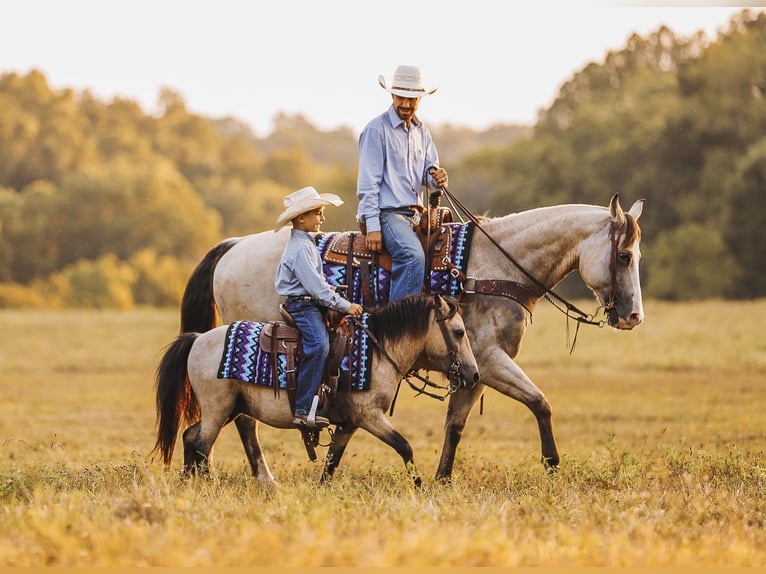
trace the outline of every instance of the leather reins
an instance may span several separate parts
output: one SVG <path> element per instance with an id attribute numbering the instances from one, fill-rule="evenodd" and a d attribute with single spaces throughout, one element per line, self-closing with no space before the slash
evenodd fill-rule
<path id="1" fill-rule="evenodd" d="M 446 196 L 450 203 L 464 213 L 477 229 L 482 232 L 493 245 L 510 261 L 541 291 L 543 296 L 558 310 L 565 314 L 569 318 L 577 322 L 577 328 L 570 352 L 574 350 L 577 334 L 581 324 L 595 325 L 602 328 L 606 322 L 602 319 L 597 321 L 594 314 L 586 313 L 542 283 L 523 266 L 483 228 L 479 219 L 465 204 L 446 187 L 442 186 L 441 190 Z M 618 244 L 619 234 L 626 228 L 628 215 L 626 213 L 626 223 L 619 227 L 611 220 L 610 225 L 610 240 L 611 244 L 610 265 L 610 297 L 604 308 L 606 316 L 616 312 L 615 307 L 618 298 L 617 281 L 617 270 Z M 531 314 L 530 306 L 522 304 Z M 518 288 L 519 284 L 515 284 L 513 288 Z M 477 280 L 463 276 L 466 279 Z"/>

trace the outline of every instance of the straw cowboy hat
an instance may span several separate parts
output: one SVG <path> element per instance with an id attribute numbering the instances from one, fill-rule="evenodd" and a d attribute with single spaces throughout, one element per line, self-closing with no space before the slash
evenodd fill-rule
<path id="1" fill-rule="evenodd" d="M 309 186 L 298 190 L 288 195 L 284 199 L 284 210 L 276 220 L 274 232 L 278 231 L 294 218 L 306 212 L 328 205 L 339 206 L 344 203 L 340 197 L 334 194 L 328 193 L 319 194 L 314 187 Z"/>
<path id="2" fill-rule="evenodd" d="M 401 97 L 410 98 L 420 98 L 424 96 L 433 94 L 439 87 L 435 86 L 426 90 L 423 85 L 420 69 L 415 66 L 400 65 L 395 70 L 390 87 L 387 87 L 383 75 L 379 76 L 378 80 L 381 87 L 390 93 Z"/>

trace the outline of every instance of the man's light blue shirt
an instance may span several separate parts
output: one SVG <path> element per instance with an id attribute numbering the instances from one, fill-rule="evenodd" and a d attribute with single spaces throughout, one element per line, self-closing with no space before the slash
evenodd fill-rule
<path id="1" fill-rule="evenodd" d="M 275 277 L 275 286 L 278 296 L 310 296 L 323 306 L 346 313 L 350 310 L 351 303 L 332 290 L 323 273 L 321 257 L 313 238 L 308 232 L 292 228 L 290 238 L 282 255 Z"/>
<path id="2" fill-rule="evenodd" d="M 387 111 L 370 121 L 361 133 L 359 140 L 359 158 L 357 188 L 358 205 L 357 220 L 365 223 L 368 231 L 380 231 L 379 213 L 381 209 L 406 207 L 423 204 L 421 193 L 424 187 L 434 190 L 439 188 L 428 172 L 429 167 L 438 167 L 438 154 L 428 128 L 414 116 L 408 130 L 392 104 Z"/>

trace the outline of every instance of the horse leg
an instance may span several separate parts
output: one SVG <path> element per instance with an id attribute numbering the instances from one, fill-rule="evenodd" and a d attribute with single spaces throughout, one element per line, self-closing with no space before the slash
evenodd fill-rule
<path id="1" fill-rule="evenodd" d="M 542 461 L 548 470 L 553 471 L 558 467 L 560 460 L 553 431 L 551 406 L 542 392 L 515 362 L 504 352 L 498 349 L 483 363 L 481 383 L 524 404 L 535 416 L 538 426 L 541 441 Z M 474 402 L 459 393 L 455 393 L 450 399 L 447 419 L 445 423 L 445 442 L 437 473 L 437 478 L 446 479 L 450 478 L 458 442 L 460 441 L 465 424 Z"/>
<path id="2" fill-rule="evenodd" d="M 340 462 L 348 443 L 357 429 L 357 427 L 348 423 L 344 423 L 337 426 L 332 436 L 332 440 L 327 452 L 325 459 L 323 471 L 320 479 L 320 483 L 324 483 L 330 480 Z"/>
<path id="3" fill-rule="evenodd" d="M 222 427 L 230 420 L 235 400 L 235 395 L 231 395 L 220 402 L 201 402 L 201 420 L 190 427 L 183 433 L 184 448 L 185 472 L 207 474 L 209 470 L 209 460 L 213 445 L 219 434 Z"/>
<path id="4" fill-rule="evenodd" d="M 481 396 L 485 389 L 484 384 L 479 384 L 470 389 L 462 388 L 450 396 L 445 424 L 445 433 L 442 451 L 435 478 L 442 481 L 447 481 L 451 478 L 457 446 L 461 439 L 465 425 L 474 406 Z"/>
<path id="5" fill-rule="evenodd" d="M 404 463 L 407 473 L 412 479 L 416 487 L 421 487 L 422 480 L 416 467 L 414 461 L 413 451 L 411 446 L 404 436 L 394 429 L 389 420 L 384 416 L 383 411 L 375 411 L 371 417 L 364 421 L 364 423 L 360 426 L 394 449 L 401 457 Z"/>
<path id="6" fill-rule="evenodd" d="M 515 361 L 499 349 L 493 356 L 493 360 L 487 367 L 488 379 L 481 379 L 484 384 L 522 403 L 530 409 L 537 421 L 541 442 L 542 462 L 550 471 L 558 467 L 560 460 L 553 431 L 551 406 L 543 393 L 531 380 Z"/>
<path id="7" fill-rule="evenodd" d="M 194 443 L 200 430 L 200 421 L 198 421 L 185 430 L 182 435 L 184 448 L 184 469 L 186 470 L 195 468 Z"/>
<path id="8" fill-rule="evenodd" d="M 276 482 L 269 468 L 262 451 L 258 436 L 258 421 L 247 415 L 241 414 L 234 420 L 238 431 L 250 465 L 253 476 L 263 483 L 275 484 Z"/>

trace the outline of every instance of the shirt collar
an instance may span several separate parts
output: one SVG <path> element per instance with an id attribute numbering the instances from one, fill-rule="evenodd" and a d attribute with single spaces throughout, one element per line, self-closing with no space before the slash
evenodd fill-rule
<path id="1" fill-rule="evenodd" d="M 388 110 L 388 114 L 389 120 L 394 128 L 403 125 L 404 121 L 400 118 L 392 103 Z M 415 114 L 412 119 L 411 124 L 417 127 L 421 126 L 420 125 L 420 121 Z"/>

